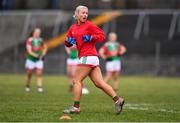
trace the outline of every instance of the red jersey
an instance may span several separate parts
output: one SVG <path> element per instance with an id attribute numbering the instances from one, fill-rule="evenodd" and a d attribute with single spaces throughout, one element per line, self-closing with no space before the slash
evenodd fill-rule
<path id="1" fill-rule="evenodd" d="M 78 56 L 79 58 L 83 56 L 98 56 L 98 54 L 96 50 L 95 43 L 97 42 L 101 42 L 105 39 L 105 35 L 103 31 L 94 24 L 89 21 L 87 21 L 79 25 L 76 23 L 71 26 L 67 32 L 67 35 L 65 36 L 75 38 L 78 52 Z M 87 42 L 84 42 L 82 39 L 82 37 L 85 35 L 91 35 L 93 37 L 91 41 Z M 65 45 L 68 46 L 66 41 L 65 40 Z"/>

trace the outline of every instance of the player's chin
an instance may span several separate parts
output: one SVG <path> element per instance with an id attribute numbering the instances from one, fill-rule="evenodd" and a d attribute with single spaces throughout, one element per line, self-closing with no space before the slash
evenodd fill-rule
<path id="1" fill-rule="evenodd" d="M 87 18 L 84 18 L 80 21 L 83 22 L 87 21 Z"/>

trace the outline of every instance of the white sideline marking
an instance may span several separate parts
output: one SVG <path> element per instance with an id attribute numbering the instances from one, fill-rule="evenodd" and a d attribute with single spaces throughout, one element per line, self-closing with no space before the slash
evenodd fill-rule
<path id="1" fill-rule="evenodd" d="M 125 109 L 137 110 L 146 111 L 150 110 L 159 112 L 174 113 L 180 113 L 180 111 L 174 110 L 170 109 L 172 110 L 163 108 L 159 108 L 155 107 L 157 108 L 152 108 L 152 105 L 150 104 L 133 104 L 127 103 L 129 104 L 125 104 Z"/>

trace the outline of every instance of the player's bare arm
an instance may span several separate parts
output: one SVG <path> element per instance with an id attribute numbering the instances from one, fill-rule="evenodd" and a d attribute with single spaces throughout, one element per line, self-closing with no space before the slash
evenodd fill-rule
<path id="1" fill-rule="evenodd" d="M 43 43 L 42 57 L 43 56 L 45 56 L 48 50 L 48 48 L 46 43 Z"/>
<path id="2" fill-rule="evenodd" d="M 107 57 L 105 54 L 104 50 L 101 48 L 99 51 L 99 56 L 100 54 L 101 58 L 105 60 Z"/>
<path id="3" fill-rule="evenodd" d="M 121 45 L 119 53 L 121 54 L 119 55 L 121 55 L 125 54 L 127 50 L 125 46 L 123 45 Z"/>

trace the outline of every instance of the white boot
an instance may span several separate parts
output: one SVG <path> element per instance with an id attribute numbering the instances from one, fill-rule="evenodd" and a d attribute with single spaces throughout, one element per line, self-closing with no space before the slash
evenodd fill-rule
<path id="1" fill-rule="evenodd" d="M 41 93 L 43 92 L 43 88 L 42 87 L 38 87 L 37 91 Z"/>
<path id="2" fill-rule="evenodd" d="M 30 88 L 29 87 L 25 87 L 25 91 L 28 92 L 30 92 Z"/>

